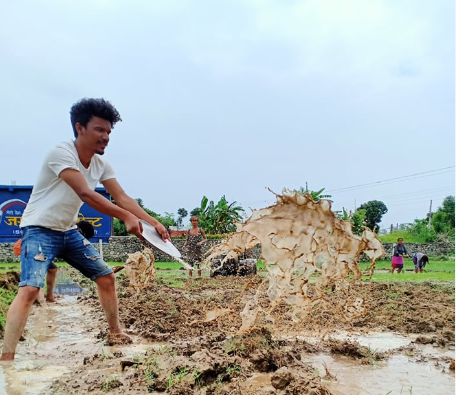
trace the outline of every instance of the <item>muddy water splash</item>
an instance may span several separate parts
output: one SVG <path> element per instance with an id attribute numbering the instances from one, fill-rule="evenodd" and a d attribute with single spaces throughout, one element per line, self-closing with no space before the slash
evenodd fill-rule
<path id="1" fill-rule="evenodd" d="M 180 258 L 175 259 L 180 263 L 187 269 L 189 270 L 193 270 L 193 267 L 182 259 Z"/>
<path id="2" fill-rule="evenodd" d="M 331 203 L 327 200 L 313 201 L 311 195 L 299 193 L 284 189 L 282 195 L 276 195 L 278 201 L 275 205 L 259 210 L 253 211 L 252 215 L 245 223 L 237 225 L 237 232 L 209 251 L 207 261 L 226 253 L 225 261 L 245 252 L 259 243 L 262 249 L 262 257 L 266 262 L 268 286 L 266 293 L 270 301 L 269 312 L 279 303 L 284 302 L 290 306 L 291 314 L 294 321 L 298 321 L 307 315 L 315 304 L 324 301 L 324 293 L 329 284 L 341 288 L 348 288 L 349 282 L 358 280 L 361 276 L 357 261 L 363 252 L 371 259 L 371 274 L 375 265 L 375 260 L 385 255 L 382 244 L 373 231 L 366 228 L 361 237 L 353 233 L 351 221 L 339 220 L 331 210 Z M 241 314 L 243 322 L 241 332 L 251 328 L 259 312 L 265 310 L 260 307 L 259 298 L 264 290 L 260 287 L 252 298 L 247 301 Z M 347 319 L 363 313 L 363 300 L 348 300 L 344 307 Z M 308 287 L 311 275 L 316 277 L 316 293 L 310 293 Z"/>
<path id="3" fill-rule="evenodd" d="M 128 254 L 128 258 L 124 266 L 125 268 L 126 274 L 130 282 L 130 287 L 132 287 L 136 292 L 140 292 L 140 290 L 152 282 L 155 278 L 155 258 L 153 253 L 149 248 L 144 248 L 143 252 L 136 252 L 132 254 Z"/>
<path id="4" fill-rule="evenodd" d="M 153 253 L 147 246 L 142 252 L 138 251 L 129 255 L 124 266 L 120 266 L 120 268 L 125 268 L 126 274 L 130 282 L 130 287 L 134 289 L 136 293 L 137 293 L 146 286 L 150 284 L 155 278 L 156 271 L 155 266 L 155 258 Z M 187 263 L 181 259 L 177 259 L 185 268 L 192 270 L 193 268 Z"/>

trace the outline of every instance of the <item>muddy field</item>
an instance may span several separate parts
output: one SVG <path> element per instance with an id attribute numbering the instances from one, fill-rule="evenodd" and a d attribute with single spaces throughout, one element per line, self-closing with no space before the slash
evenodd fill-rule
<path id="1" fill-rule="evenodd" d="M 195 394 L 437 394 L 454 393 L 454 286 L 450 284 L 359 284 L 347 290 L 328 288 L 324 301 L 315 305 L 310 315 L 295 324 L 288 306 L 279 305 L 267 314 L 260 314 L 252 330 L 242 335 L 238 333 L 241 322 L 240 313 L 247 299 L 264 281 L 262 277 L 201 279 L 188 280 L 183 288 L 169 288 L 158 280 L 138 293 L 128 287 L 128 280 L 120 273 L 118 279 L 121 321 L 133 339 L 133 345 L 109 345 L 106 339 L 105 322 L 95 294 L 90 292 L 74 297 L 61 298 L 58 304 L 43 308 L 35 305 L 15 366 L 3 366 L 3 378 L 0 372 L 0 394 L 5 387 L 8 394 L 79 394 L 86 393 L 139 394 L 148 393 Z M 258 301 L 267 310 L 267 299 Z"/>

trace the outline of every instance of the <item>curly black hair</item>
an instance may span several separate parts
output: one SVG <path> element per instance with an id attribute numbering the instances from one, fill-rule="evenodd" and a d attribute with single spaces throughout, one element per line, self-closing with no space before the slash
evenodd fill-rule
<path id="1" fill-rule="evenodd" d="M 76 124 L 79 123 L 85 128 L 93 116 L 104 119 L 110 122 L 112 129 L 116 123 L 122 120 L 119 113 L 113 105 L 108 101 L 102 98 L 98 99 L 90 98 L 85 98 L 72 105 L 70 112 L 70 116 L 75 138 L 79 137 L 76 130 Z"/>

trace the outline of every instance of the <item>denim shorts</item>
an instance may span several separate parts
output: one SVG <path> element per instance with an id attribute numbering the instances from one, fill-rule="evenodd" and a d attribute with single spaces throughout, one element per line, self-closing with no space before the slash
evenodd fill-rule
<path id="1" fill-rule="evenodd" d="M 44 287 L 46 273 L 57 256 L 64 260 L 92 281 L 100 277 L 113 273 L 112 269 L 101 258 L 96 248 L 75 229 L 63 232 L 35 226 L 30 226 L 22 229 L 21 262 L 21 275 L 19 287 L 26 286 L 32 286 L 40 288 Z"/>

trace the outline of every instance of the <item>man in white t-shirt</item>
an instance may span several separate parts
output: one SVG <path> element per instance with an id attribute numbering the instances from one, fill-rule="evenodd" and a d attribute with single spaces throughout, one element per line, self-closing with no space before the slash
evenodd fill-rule
<path id="1" fill-rule="evenodd" d="M 18 293 L 9 309 L 6 322 L 1 360 L 13 360 L 17 344 L 26 324 L 30 308 L 44 284 L 46 273 L 55 257 L 59 256 L 97 284 L 99 298 L 107 319 L 111 340 L 115 342 L 131 342 L 130 338 L 120 329 L 117 297 L 115 287 L 115 277 L 112 270 L 100 257 L 97 250 L 78 232 L 76 224 L 80 207 L 85 203 L 102 213 L 118 218 L 125 222 L 127 231 L 143 240 L 140 219 L 145 220 L 155 227 L 165 241 L 170 238 L 164 226 L 144 211 L 135 200 L 126 194 L 116 179 L 113 168 L 102 157 L 110 139 L 111 130 L 117 122 L 121 121 L 120 114 L 111 104 L 103 99 L 83 99 L 72 106 L 70 113 L 75 140 L 60 143 L 46 155 L 21 222 L 22 234 L 21 267 L 21 277 Z M 116 205 L 93 190 L 100 182 L 115 200 Z"/>

